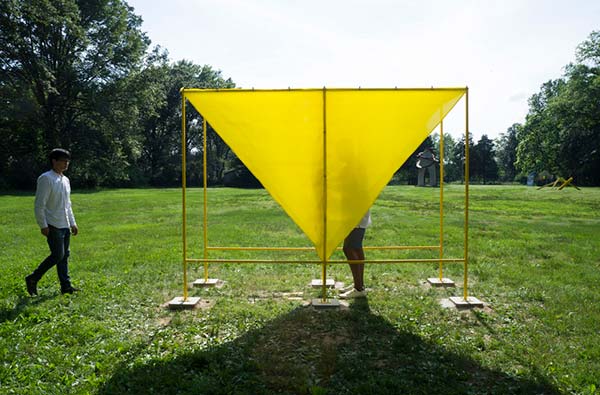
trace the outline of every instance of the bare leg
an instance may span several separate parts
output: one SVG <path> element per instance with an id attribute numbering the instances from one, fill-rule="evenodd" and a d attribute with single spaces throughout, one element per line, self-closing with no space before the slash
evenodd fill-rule
<path id="1" fill-rule="evenodd" d="M 364 290 L 364 263 L 351 263 L 349 265 L 353 276 L 354 288 L 359 291 Z M 364 261 L 365 258 L 363 248 L 354 248 L 344 247 L 344 253 L 346 257 L 349 261 L 354 260 Z"/>

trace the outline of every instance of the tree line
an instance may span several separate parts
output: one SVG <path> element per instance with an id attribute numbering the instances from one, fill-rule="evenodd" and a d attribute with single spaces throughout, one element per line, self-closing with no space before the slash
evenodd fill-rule
<path id="1" fill-rule="evenodd" d="M 564 75 L 560 78 L 543 83 L 539 92 L 532 95 L 528 102 L 529 110 L 524 123 L 515 123 L 493 141 L 485 134 L 475 143 L 469 135 L 470 157 L 470 181 L 484 184 L 495 183 L 524 183 L 532 175 L 538 184 L 548 182 L 560 177 L 573 177 L 577 185 L 600 186 L 600 31 L 594 31 L 576 49 L 576 61 L 565 66 Z M 445 133 L 444 148 L 445 182 L 461 181 L 464 177 L 465 135 L 457 139 Z M 434 134 L 425 140 L 406 163 L 395 174 L 392 182 L 416 184 L 416 153 L 429 146 L 439 153 L 439 136 Z"/>
<path id="2" fill-rule="evenodd" d="M 72 151 L 73 159 L 69 175 L 77 187 L 118 186 L 181 186 L 181 100 L 180 91 L 181 87 L 222 88 L 236 87 L 233 81 L 207 65 L 198 65 L 185 60 L 170 62 L 167 51 L 158 47 L 151 48 L 149 38 L 141 31 L 142 20 L 124 0 L 55 0 L 3 0 L 0 4 L 0 114 L 0 189 L 33 189 L 39 174 L 48 167 L 47 154 L 53 147 L 63 147 Z M 187 115 L 188 129 L 188 172 L 192 186 L 203 178 L 199 175 L 201 117 L 190 107 Z M 209 183 L 220 183 L 227 165 L 236 161 L 227 146 L 213 133 L 209 133 L 207 144 L 211 161 L 208 166 Z"/>
<path id="3" fill-rule="evenodd" d="M 124 0 L 3 0 L 0 4 L 0 172 L 0 189 L 33 189 L 38 175 L 48 167 L 46 156 L 51 148 L 62 147 L 71 150 L 74 158 L 68 175 L 77 187 L 181 186 L 181 87 L 232 88 L 236 86 L 232 79 L 223 77 L 221 71 L 185 60 L 171 61 L 165 48 L 151 47 L 151 41 L 142 30 L 142 20 Z M 523 124 L 515 124 L 494 141 L 483 135 L 477 142 L 470 141 L 470 170 L 472 181 L 481 183 L 522 182 L 531 172 L 565 177 L 574 176 L 578 185 L 600 185 L 600 32 L 592 32 L 588 39 L 578 46 L 576 62 L 566 66 L 564 77 L 544 83 L 529 101 L 529 112 Z M 210 129 L 207 138 L 208 161 L 207 177 L 210 185 L 259 186 L 257 182 L 226 144 Z M 191 106 L 187 106 L 187 184 L 198 185 L 202 182 L 202 118 Z M 447 182 L 460 181 L 463 177 L 465 140 L 444 135 L 445 178 Z M 416 178 L 414 154 L 398 171 L 392 180 L 398 183 L 414 183 Z M 439 148 L 439 136 L 433 135 L 425 140 L 417 152 L 427 146 Z"/>
<path id="4" fill-rule="evenodd" d="M 539 185 L 560 177 L 573 177 L 577 185 L 600 186 L 600 31 L 595 31 L 575 49 L 576 61 L 565 66 L 564 75 L 560 78 L 543 83 L 539 92 L 528 98 L 529 110 L 524 123 L 515 123 L 493 141 L 485 133 L 475 144 L 470 137 L 470 181 L 482 183 L 500 183 L 513 182 L 524 183 L 531 174 Z M 444 135 L 445 180 L 450 182 L 463 180 L 464 154 L 464 135 L 456 141 L 449 135 Z M 395 179 L 401 182 L 415 183 L 416 177 L 414 171 L 416 160 L 413 155 L 397 173 Z M 439 137 L 434 134 L 423 143 L 414 153 L 421 151 L 426 147 L 431 147 L 439 153 Z"/>

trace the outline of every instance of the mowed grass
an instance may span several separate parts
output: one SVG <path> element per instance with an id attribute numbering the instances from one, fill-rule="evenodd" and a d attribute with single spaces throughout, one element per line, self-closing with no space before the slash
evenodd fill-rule
<path id="1" fill-rule="evenodd" d="M 283 264 L 216 264 L 209 266 L 209 276 L 224 281 L 221 287 L 209 289 L 190 288 L 189 294 L 207 301 L 200 310 L 173 312 L 164 307 L 165 302 L 183 294 L 181 190 L 175 189 L 112 190 L 95 192 L 75 192 L 72 197 L 81 234 L 72 239 L 71 277 L 82 293 L 61 296 L 54 269 L 39 283 L 39 297 L 28 297 L 23 279 L 47 254 L 47 247 L 34 221 L 32 194 L 0 195 L 0 393 L 24 394 L 263 394 L 278 393 L 301 394 L 481 394 L 600 393 L 600 188 L 556 190 L 509 186 L 472 186 L 470 205 L 469 293 L 487 303 L 484 309 L 461 311 L 441 307 L 439 300 L 462 293 L 463 264 L 445 264 L 444 276 L 456 281 L 457 289 L 434 289 L 425 284 L 426 278 L 438 276 L 438 265 L 433 263 L 373 264 L 365 268 L 369 297 L 338 310 L 316 310 L 305 305 L 321 291 L 309 288 L 310 279 L 320 277 L 320 266 Z M 264 190 L 209 189 L 209 246 L 310 246 L 308 240 Z M 372 209 L 373 225 L 367 232 L 365 245 L 437 245 L 439 228 L 439 189 L 396 186 L 385 188 Z M 445 257 L 463 257 L 464 186 L 451 185 L 445 189 Z M 188 193 L 188 256 L 202 258 L 202 189 L 190 189 Z M 210 258 L 265 259 L 316 259 L 314 252 L 210 252 Z M 368 251 L 368 258 L 437 258 L 437 251 Z M 352 281 L 347 265 L 330 265 L 327 276 L 347 284 Z M 190 265 L 189 280 L 204 277 L 201 265 Z"/>

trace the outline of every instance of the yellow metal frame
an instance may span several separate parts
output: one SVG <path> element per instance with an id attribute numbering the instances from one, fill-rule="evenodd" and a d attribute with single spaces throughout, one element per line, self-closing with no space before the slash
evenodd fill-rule
<path id="1" fill-rule="evenodd" d="M 225 246 L 209 247 L 208 242 L 207 158 L 207 121 L 203 119 L 203 242 L 203 259 L 187 257 L 187 228 L 186 189 L 187 144 L 186 137 L 186 92 L 201 91 L 219 91 L 219 89 L 203 89 L 181 88 L 182 100 L 182 219 L 183 275 L 184 300 L 188 299 L 187 278 L 187 263 L 203 263 L 205 283 L 208 279 L 208 263 L 242 263 L 321 264 L 322 286 L 322 299 L 325 303 L 327 297 L 326 280 L 327 264 L 358 264 L 362 263 L 375 264 L 420 263 L 439 263 L 439 280 L 443 279 L 443 263 L 463 263 L 463 297 L 466 302 L 468 295 L 468 253 L 469 193 L 469 94 L 468 87 L 464 87 L 465 95 L 465 170 L 464 176 L 465 190 L 464 235 L 464 258 L 443 258 L 444 251 L 443 247 L 444 241 L 443 233 L 444 227 L 444 141 L 443 118 L 440 124 L 440 221 L 439 246 L 365 246 L 364 250 L 439 250 L 439 259 L 395 259 L 354 261 L 340 260 L 289 260 L 255 259 L 208 259 L 208 251 L 306 251 L 315 250 L 315 247 L 229 247 Z M 326 119 L 326 90 L 323 86 L 323 153 L 324 165 L 323 180 L 325 195 L 327 192 L 327 181 L 326 172 L 327 168 Z M 370 88 L 365 90 L 454 90 L 458 88 Z M 327 207 L 324 207 L 324 242 L 326 242 L 327 230 Z M 282 91 L 279 89 L 267 89 L 262 91 Z M 316 90 L 314 89 L 288 89 L 289 91 L 298 90 Z M 323 203 L 327 205 L 327 195 Z M 354 90 L 352 89 L 335 89 L 339 90 Z M 245 91 L 241 89 L 235 91 Z"/>
<path id="2" fill-rule="evenodd" d="M 182 199 L 183 215 L 182 222 L 183 262 L 183 279 L 184 289 L 183 298 L 186 302 L 188 298 L 187 281 L 187 265 L 188 261 L 187 256 L 187 237 L 186 233 L 187 225 L 186 198 L 186 182 L 187 178 L 186 171 L 186 165 L 187 161 L 186 158 L 187 148 L 186 143 L 187 139 L 186 136 L 186 101 L 185 94 L 182 94 Z"/>
<path id="3" fill-rule="evenodd" d="M 324 207 L 323 214 L 323 223 L 324 227 L 323 240 L 323 245 L 327 246 L 327 147 L 326 140 L 327 142 L 326 114 L 326 88 L 323 86 L 323 161 L 324 165 L 323 176 L 323 183 L 324 199 L 323 203 Z M 326 257 L 322 263 L 321 261 L 322 283 L 322 301 L 326 302 L 327 295 L 326 282 L 328 257 Z"/>
<path id="4" fill-rule="evenodd" d="M 465 115 L 465 173 L 464 177 L 465 187 L 465 193 L 464 236 L 464 254 L 463 287 L 463 297 L 466 302 L 468 298 L 468 240 L 469 200 L 469 164 L 470 160 L 469 153 L 469 100 L 468 89 L 467 87 L 465 97 L 465 106 L 466 110 Z"/>

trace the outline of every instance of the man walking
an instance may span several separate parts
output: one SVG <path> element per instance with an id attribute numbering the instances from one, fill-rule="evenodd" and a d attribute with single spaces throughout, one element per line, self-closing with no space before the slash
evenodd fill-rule
<path id="1" fill-rule="evenodd" d="M 72 293 L 79 290 L 72 286 L 69 275 L 68 266 L 70 234 L 77 235 L 78 231 L 71 205 L 70 194 L 71 190 L 69 179 L 63 174 L 68 168 L 71 156 L 68 150 L 57 148 L 50 151 L 49 158 L 52 169 L 44 173 L 38 178 L 35 201 L 35 217 L 43 235 L 47 238 L 50 254 L 37 268 L 34 272 L 25 278 L 28 294 L 37 296 L 37 283 L 48 270 L 56 265 L 62 293 Z"/>

